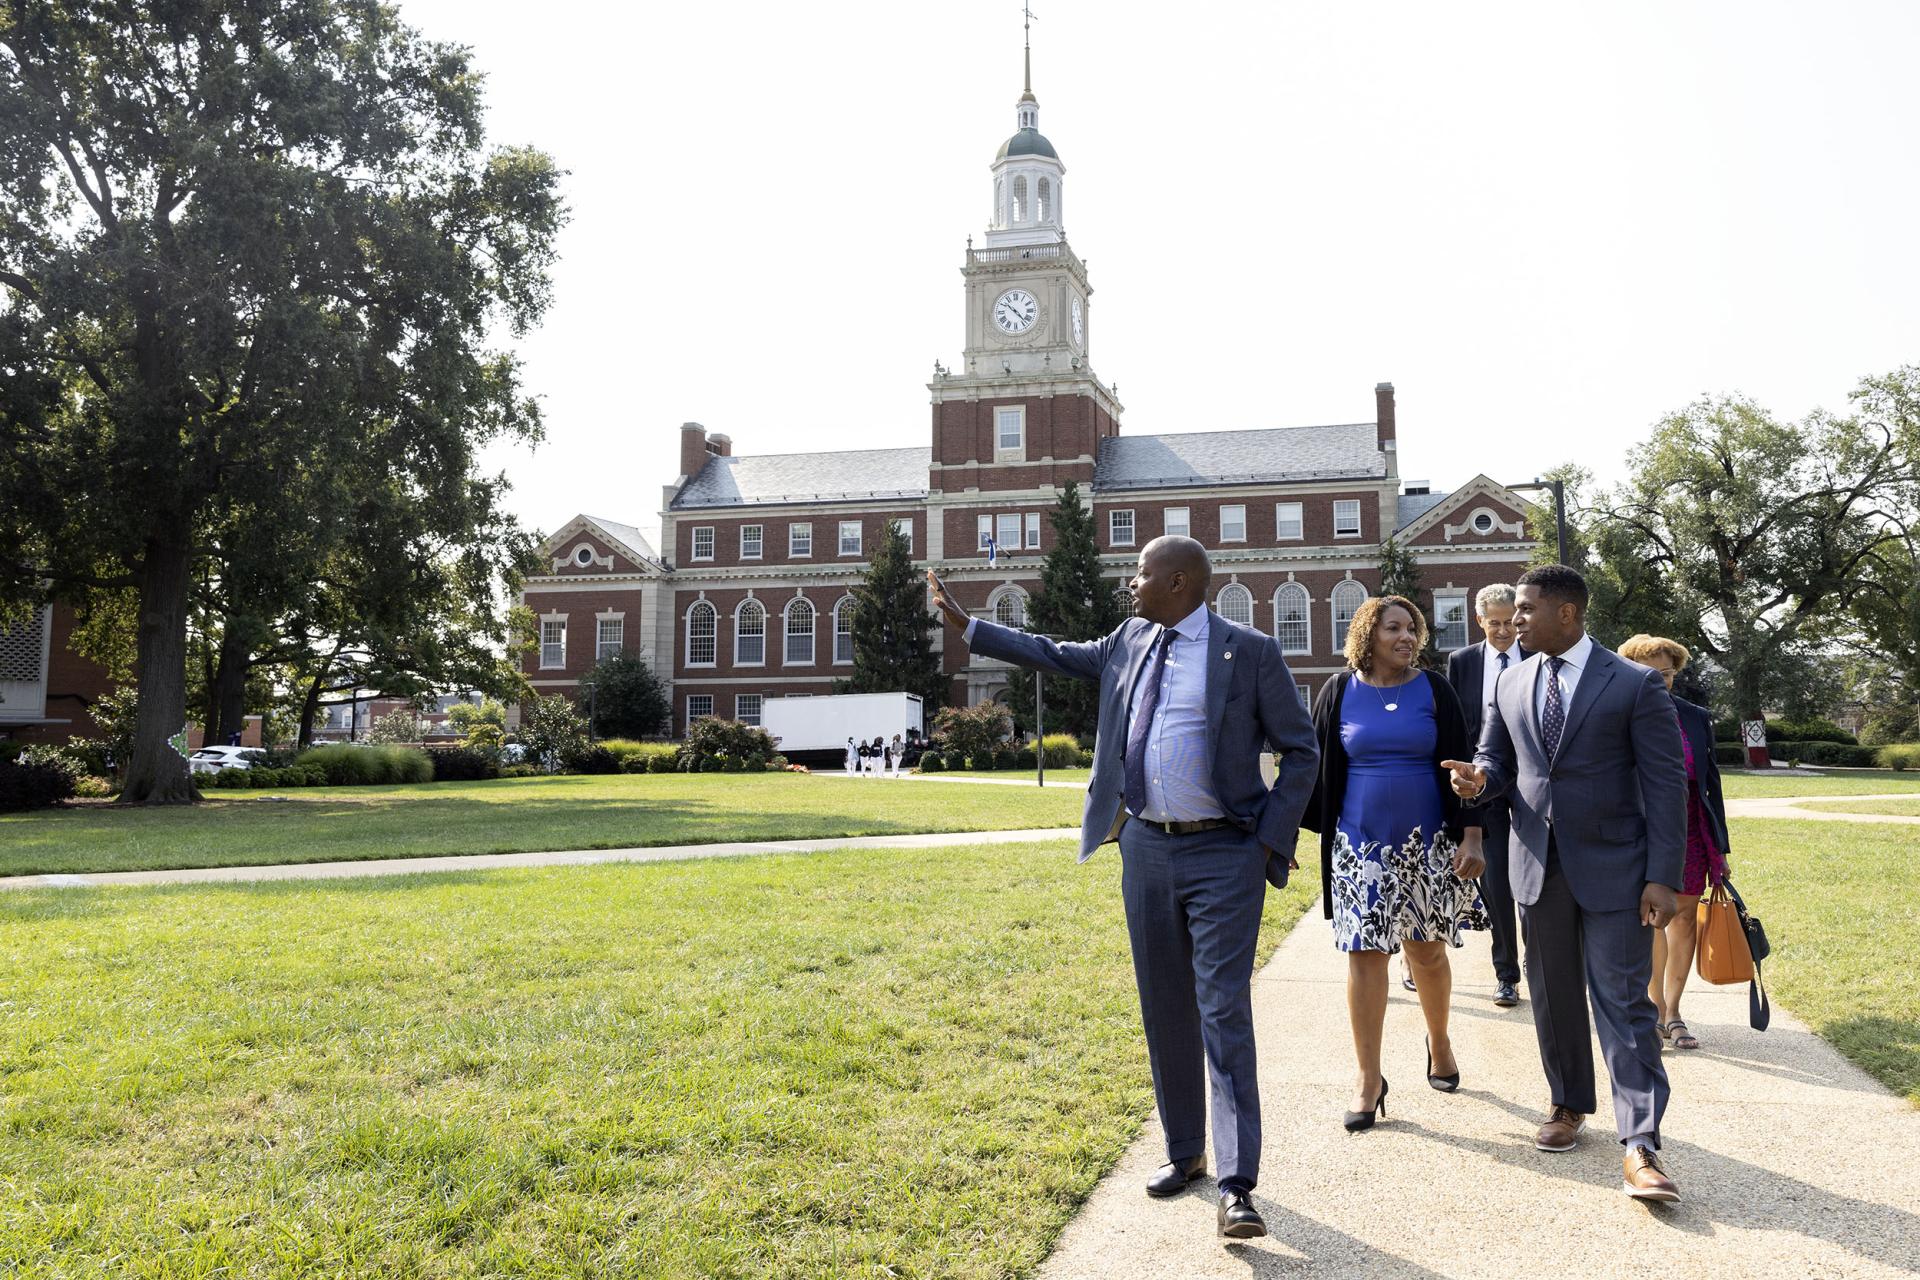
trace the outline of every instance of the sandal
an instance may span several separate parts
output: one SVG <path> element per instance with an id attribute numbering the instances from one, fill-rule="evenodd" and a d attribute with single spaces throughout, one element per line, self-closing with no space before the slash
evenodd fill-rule
<path id="1" fill-rule="evenodd" d="M 1663 1042 L 1670 1038 L 1670 1024 L 1666 1022 L 1656 1021 L 1656 1032 Z"/>
<path id="2" fill-rule="evenodd" d="M 1688 1029 L 1684 1021 L 1676 1019 L 1666 1025 L 1673 1047 L 1679 1050 L 1698 1050 L 1701 1046 L 1701 1042 Z"/>

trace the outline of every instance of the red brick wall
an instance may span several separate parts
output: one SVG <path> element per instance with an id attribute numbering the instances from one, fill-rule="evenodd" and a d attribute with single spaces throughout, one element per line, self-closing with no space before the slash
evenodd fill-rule
<path id="1" fill-rule="evenodd" d="M 833 664 L 833 608 L 848 592 L 850 584 L 809 587 L 803 593 L 814 609 L 813 663 L 791 665 L 785 662 L 785 614 L 796 593 L 791 587 L 753 589 L 752 595 L 767 609 L 765 665 L 736 668 L 759 677 L 817 676 L 824 679 L 843 679 L 851 672 L 850 664 Z M 736 609 L 749 595 L 746 587 L 705 590 L 704 599 L 716 609 L 716 662 L 714 666 L 690 666 L 687 661 L 688 641 L 688 612 L 703 594 L 696 590 L 676 590 L 674 625 L 676 644 L 671 666 L 676 678 L 710 678 L 735 672 Z"/>
<path id="2" fill-rule="evenodd" d="M 672 563 L 680 569 L 766 565 L 867 564 L 886 522 L 900 518 L 911 520 L 914 555 L 924 557 L 926 540 L 925 512 L 916 507 L 872 512 L 820 509 L 809 515 L 775 514 L 748 516 L 708 517 L 698 512 L 676 513 Z M 839 523 L 857 520 L 862 524 L 862 553 L 857 556 L 840 556 L 838 539 Z M 788 555 L 790 524 L 812 525 L 812 555 L 795 559 Z M 742 560 L 739 554 L 741 528 L 758 524 L 762 529 L 762 553 L 759 558 Z M 714 528 L 714 558 L 696 560 L 692 557 L 695 528 Z"/>
<path id="3" fill-rule="evenodd" d="M 1361 489 L 1350 492 L 1287 495 L 1284 489 L 1266 489 L 1242 496 L 1189 498 L 1176 493 L 1104 498 L 1096 505 L 1097 534 L 1102 550 L 1130 551 L 1165 533 L 1164 511 L 1169 508 L 1187 507 L 1192 535 L 1210 549 L 1324 546 L 1337 549 L 1344 546 L 1369 546 L 1379 540 L 1379 490 Z M 1281 543 L 1276 540 L 1277 503 L 1294 500 L 1302 505 L 1303 537 Z M 1220 541 L 1220 507 L 1239 504 L 1246 508 L 1246 542 L 1224 543 Z M 1334 537 L 1334 502 L 1357 501 L 1360 505 L 1360 536 Z M 1132 544 L 1112 545 L 1109 512 L 1117 509 L 1135 512 L 1135 536 Z"/>
<path id="4" fill-rule="evenodd" d="M 1460 499 L 1458 510 L 1451 510 L 1426 531 L 1414 538 L 1411 545 L 1418 547 L 1476 546 L 1512 542 L 1517 535 L 1496 525 L 1484 535 L 1470 528 L 1456 533 L 1450 542 L 1445 535 L 1446 526 L 1470 524 L 1470 514 L 1481 508 L 1487 508 L 1500 521 L 1521 523 L 1524 529 L 1525 516 L 1511 506 L 1482 495 L 1467 495 Z"/>
<path id="5" fill-rule="evenodd" d="M 544 591 L 525 594 L 521 599 L 534 612 L 537 642 L 541 615 L 561 612 L 567 615 L 565 666 L 558 669 L 540 667 L 540 644 L 522 658 L 522 673 L 534 680 L 576 679 L 594 665 L 598 630 L 596 614 L 604 611 L 624 613 L 623 648 L 632 652 L 642 648 L 642 605 L 645 592 L 638 590 L 597 591 L 584 583 L 579 591 Z"/>
<path id="6" fill-rule="evenodd" d="M 930 486 L 950 493 L 974 486 L 983 490 L 1032 487 L 1040 483 L 1063 484 L 1070 479 L 1091 483 L 1092 463 L 1058 463 L 1042 476 L 1037 468 L 995 466 L 994 412 L 997 407 L 1019 405 L 1026 408 L 1026 461 L 1037 463 L 1043 458 L 1068 459 L 1096 457 L 1099 440 L 1117 434 L 1117 423 L 1088 395 L 1064 395 L 1047 397 L 1007 397 L 974 401 L 950 400 L 932 405 L 932 459 L 946 467 L 965 467 L 963 471 L 937 470 L 930 474 Z"/>
<path id="7" fill-rule="evenodd" d="M 589 577 L 618 573 L 625 574 L 642 570 L 646 567 L 612 546 L 608 541 L 589 532 L 581 532 L 567 538 L 555 549 L 552 560 L 565 560 L 559 569 L 552 569 L 550 560 L 547 569 L 553 575 Z M 592 547 L 596 556 L 613 558 L 613 567 L 609 569 L 597 562 L 584 566 L 579 565 L 573 557 L 582 544 Z"/>

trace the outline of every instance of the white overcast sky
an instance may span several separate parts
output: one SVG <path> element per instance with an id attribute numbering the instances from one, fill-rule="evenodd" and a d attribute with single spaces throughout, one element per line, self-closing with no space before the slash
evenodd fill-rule
<path id="1" fill-rule="evenodd" d="M 1482 470 L 1511 481 L 1573 459 L 1610 478 L 1660 415 L 1703 393 L 1746 392 L 1786 417 L 1843 406 L 1857 377 L 1920 360 L 1919 4 L 1846 2 L 1160 4 L 1035 0 L 1034 74 L 1043 130 L 1064 158 L 1066 232 L 1092 273 L 1091 364 L 1121 391 L 1125 432 L 1152 433 L 1371 420 L 1375 382 L 1397 384 L 1403 476 L 1449 487 Z M 552 312 L 519 347 L 548 419 L 544 446 L 489 455 L 514 476 L 514 509 L 543 531 L 582 511 L 656 528 L 661 485 L 674 478 L 679 423 L 697 419 L 748 454 L 927 443 L 930 367 L 962 351 L 962 250 L 987 222 L 993 152 L 1013 128 L 1022 38 L 1018 2 L 608 4 L 401 0 L 402 17 L 433 37 L 468 44 L 487 78 L 492 140 L 541 146 L 571 172 Z"/>

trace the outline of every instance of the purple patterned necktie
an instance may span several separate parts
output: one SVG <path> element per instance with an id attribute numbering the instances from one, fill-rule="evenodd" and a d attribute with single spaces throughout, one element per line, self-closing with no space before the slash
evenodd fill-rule
<path id="1" fill-rule="evenodd" d="M 1547 755 L 1550 760 L 1556 754 L 1564 727 L 1565 717 L 1559 674 L 1561 667 L 1565 665 L 1565 660 L 1557 655 L 1547 658 L 1548 676 L 1544 707 L 1541 718 L 1541 727 L 1543 743 Z"/>
<path id="2" fill-rule="evenodd" d="M 1145 755 L 1168 654 L 1178 632 L 1167 628 L 1156 643 L 1154 655 L 1143 683 L 1139 688 L 1138 700 L 1129 730 L 1124 761 L 1124 802 L 1128 811 L 1136 816 L 1144 812 L 1147 805 Z"/>

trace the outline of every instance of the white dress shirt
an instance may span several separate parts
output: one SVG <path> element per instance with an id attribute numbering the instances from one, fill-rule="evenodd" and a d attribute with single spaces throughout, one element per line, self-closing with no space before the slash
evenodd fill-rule
<path id="1" fill-rule="evenodd" d="M 1484 655 L 1481 705 L 1483 709 L 1492 706 L 1497 679 L 1503 670 L 1500 660 L 1502 652 L 1493 646 L 1490 641 L 1482 641 Z M 1523 660 L 1518 643 L 1514 641 L 1505 652 L 1508 660 L 1506 670 Z"/>
<path id="2" fill-rule="evenodd" d="M 1590 661 L 1594 645 L 1590 636 L 1583 633 L 1581 639 L 1560 655 L 1561 661 L 1557 679 L 1560 686 L 1563 717 L 1570 713 L 1575 689 L 1582 673 Z M 1536 684 L 1535 697 L 1536 727 L 1543 721 L 1547 693 L 1547 681 L 1554 678 L 1548 657 L 1542 655 L 1542 671 Z"/>

